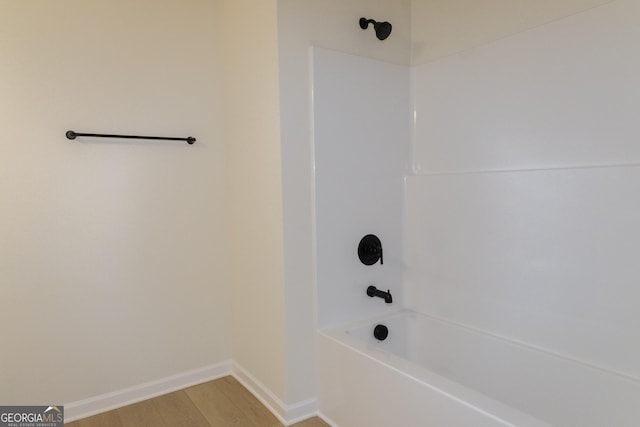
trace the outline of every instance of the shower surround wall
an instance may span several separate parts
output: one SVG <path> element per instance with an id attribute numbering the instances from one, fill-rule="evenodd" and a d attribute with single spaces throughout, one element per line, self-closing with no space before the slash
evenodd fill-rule
<path id="1" fill-rule="evenodd" d="M 387 0 L 383 1 L 357 0 L 279 0 L 277 9 L 280 105 L 280 127 L 284 253 L 284 275 L 287 344 L 287 367 L 292 383 L 287 395 L 288 402 L 296 402 L 302 399 L 315 399 L 317 389 L 314 380 L 317 370 L 315 359 L 317 319 L 316 290 L 316 267 L 313 178 L 312 107 L 310 46 L 318 46 L 405 65 L 409 63 L 410 15 L 410 0 Z M 383 43 L 358 27 L 358 19 L 363 16 L 383 17 L 397 25 L 392 35 Z"/>
<path id="2" fill-rule="evenodd" d="M 640 414 L 619 402 L 632 400 L 640 388 L 640 333 L 635 326 L 640 322 L 636 304 L 640 297 L 638 269 L 640 230 L 637 219 L 640 203 L 640 154 L 636 116 L 640 109 L 636 78 L 640 71 L 635 41 L 639 38 L 640 5 L 627 0 L 612 2 L 454 55 L 413 66 L 411 90 L 416 118 L 412 148 L 413 168 L 404 185 L 403 284 L 401 306 L 464 325 L 484 334 L 507 338 L 519 348 L 546 352 L 549 358 L 625 383 L 632 392 L 617 396 L 614 388 L 592 387 L 583 394 L 567 389 L 577 384 L 583 387 L 590 380 L 586 377 L 567 385 L 550 375 L 537 377 L 538 384 L 551 384 L 560 401 L 566 391 L 585 402 L 592 398 L 587 410 L 568 416 L 587 424 L 617 418 L 618 425 L 636 425 Z M 332 197 L 357 207 L 347 196 L 351 180 L 343 178 L 344 190 L 334 183 L 335 196 L 322 193 L 323 173 L 335 156 L 322 157 L 320 143 L 340 137 L 316 128 L 319 320 L 321 327 L 369 316 L 351 281 L 358 271 L 340 263 L 326 241 L 340 239 L 327 233 L 330 216 L 340 222 L 340 203 L 325 211 Z M 332 419 L 348 425 L 375 425 L 361 409 L 383 393 L 371 396 L 354 383 L 375 390 L 377 375 L 363 374 L 360 362 L 346 366 L 344 375 L 335 371 L 336 360 L 356 360 L 357 351 L 349 350 L 334 360 L 331 339 L 319 338 L 320 409 Z M 527 402 L 534 417 L 553 423 L 559 418 L 554 403 L 532 396 Z M 527 395 L 514 384 L 505 402 L 515 405 Z M 320 105 L 331 88 L 314 85 L 314 105 Z M 390 394 L 401 397 L 408 390 L 399 379 Z M 338 105 L 331 120 L 341 123 L 348 114 Z M 392 211 L 392 200 L 402 200 L 396 195 L 377 203 Z M 344 301 L 331 300 L 333 292 L 347 296 Z M 560 15 L 581 10 L 577 1 L 574 9 L 564 10 Z M 445 46 L 449 56 L 461 46 Z M 339 394 L 346 385 L 354 387 L 351 393 Z M 316 113 L 316 124 L 330 123 Z M 421 23 L 420 16 L 412 16 L 414 28 Z M 335 270 L 330 270 L 324 259 L 332 259 Z M 495 386 L 508 379 L 493 377 Z M 320 63 L 315 57 L 316 83 Z M 346 104 L 336 93 L 332 98 Z M 332 72 L 340 80 L 337 66 Z"/>
<path id="3" fill-rule="evenodd" d="M 406 179 L 407 208 L 405 230 L 407 264 L 405 306 L 549 351 L 624 376 L 640 387 L 640 315 L 637 309 L 640 293 L 638 268 L 640 229 L 637 219 L 640 208 L 640 131 L 637 118 L 640 111 L 638 39 L 640 35 L 640 6 L 636 1 L 619 0 L 466 52 L 414 67 L 413 74 L 417 120 L 413 155 L 415 174 Z"/>
<path id="4" fill-rule="evenodd" d="M 405 66 L 391 64 L 319 48 L 313 49 L 313 69 L 316 218 L 318 301 L 319 324 L 321 328 L 375 315 L 398 306 L 402 298 L 402 236 L 403 176 L 407 171 L 411 121 L 409 91 L 409 69 Z M 363 265 L 357 255 L 358 244 L 363 235 L 374 233 L 382 240 L 385 264 Z M 389 289 L 396 303 L 386 304 L 382 299 L 366 296 L 366 288 L 372 284 L 383 290 Z"/>

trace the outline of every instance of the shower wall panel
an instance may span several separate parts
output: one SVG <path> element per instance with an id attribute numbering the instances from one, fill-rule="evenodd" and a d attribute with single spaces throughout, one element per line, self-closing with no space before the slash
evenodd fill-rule
<path id="1" fill-rule="evenodd" d="M 405 247 L 407 265 L 405 302 L 410 307 L 620 373 L 636 380 L 640 379 L 640 335 L 634 326 L 640 322 L 636 304 L 639 296 L 640 225 L 636 219 L 640 206 L 640 129 L 638 118 L 640 111 L 640 58 L 637 54 L 640 6 L 636 1 L 618 0 L 484 46 L 413 68 L 413 93 L 417 117 L 413 147 L 413 176 L 407 177 Z"/>
<path id="2" fill-rule="evenodd" d="M 318 48 L 313 50 L 313 99 L 315 167 L 317 265 L 319 324 L 322 327 L 376 314 L 394 307 L 399 303 L 386 304 L 382 299 L 367 297 L 366 288 L 372 283 L 381 289 L 390 290 L 397 302 L 401 299 L 402 242 L 403 176 L 408 170 L 411 116 L 409 94 L 409 68 Z M 359 240 L 369 232 L 378 235 L 383 245 L 384 265 L 365 266 L 358 260 L 357 251 Z"/>
<path id="3" fill-rule="evenodd" d="M 452 56 L 414 68 L 414 93 L 417 118 L 413 165 L 416 173 L 449 172 L 591 165 L 612 165 L 640 161 L 640 129 L 637 118 L 640 112 L 640 87 L 636 78 L 640 73 L 640 57 L 637 53 L 637 41 L 640 37 L 640 3 L 633 0 L 619 0 L 612 3 Z"/>
<path id="4" fill-rule="evenodd" d="M 640 379 L 640 314 L 636 306 L 640 296 L 638 261 L 640 257 L 640 166 L 610 168 L 590 168 L 417 176 L 407 178 L 407 217 L 406 221 L 407 263 L 405 301 L 410 308 L 454 321 Z"/>

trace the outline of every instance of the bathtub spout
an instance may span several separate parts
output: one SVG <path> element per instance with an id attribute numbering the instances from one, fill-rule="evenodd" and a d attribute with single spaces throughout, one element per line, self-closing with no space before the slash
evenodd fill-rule
<path id="1" fill-rule="evenodd" d="M 389 290 L 386 292 L 377 289 L 375 286 L 372 285 L 368 287 L 366 292 L 369 297 L 378 297 L 384 299 L 385 303 L 389 304 L 392 303 L 392 297 Z"/>

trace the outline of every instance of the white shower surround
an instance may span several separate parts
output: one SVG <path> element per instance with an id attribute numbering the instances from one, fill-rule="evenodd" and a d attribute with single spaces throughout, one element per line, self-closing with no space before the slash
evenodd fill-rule
<path id="1" fill-rule="evenodd" d="M 359 295 L 358 289 L 369 281 L 393 284 L 394 304 L 432 315 L 536 349 L 578 367 L 588 366 L 630 386 L 624 394 L 602 385 L 602 401 L 588 404 L 598 419 L 616 420 L 616 425 L 635 425 L 640 418 L 640 409 L 616 410 L 616 400 L 634 399 L 640 389 L 638 313 L 632 302 L 639 300 L 637 261 L 640 230 L 634 215 L 640 210 L 638 132 L 634 112 L 640 111 L 635 78 L 640 70 L 640 59 L 630 53 L 638 39 L 640 8 L 632 1 L 620 0 L 455 56 L 412 68 L 410 87 L 415 123 L 411 153 L 413 169 L 408 175 L 401 166 L 386 171 L 407 175 L 402 194 L 386 200 L 383 194 L 368 191 L 362 199 L 349 175 L 363 166 L 359 150 L 333 145 L 348 155 L 333 172 L 344 178 L 325 188 L 320 174 L 316 183 L 317 201 L 319 324 L 326 328 L 381 314 L 388 308 Z M 331 129 L 330 114 L 318 116 L 318 108 L 336 114 L 344 124 L 355 110 L 359 123 L 401 123 L 407 110 L 399 107 L 395 113 L 369 110 L 361 95 L 375 89 L 369 76 L 391 65 L 323 50 L 323 60 L 332 64 L 334 74 L 322 76 L 318 54 L 314 56 L 314 88 L 316 167 L 319 172 L 327 165 L 317 151 L 346 129 L 350 134 L 346 141 L 361 145 L 356 128 Z M 321 333 L 319 342 L 320 412 L 332 414 L 331 364 L 340 358 L 355 371 L 343 379 L 356 378 L 367 388 L 373 387 L 375 369 L 356 372 L 358 364 L 370 365 L 371 355 L 347 351 L 344 342 Z M 391 231 L 391 245 L 403 255 L 391 269 L 359 269 L 353 252 L 362 222 Z M 325 90 L 345 72 L 360 85 L 344 86 L 324 99 L 318 82 L 325 78 Z M 413 388 L 396 368 L 392 369 L 403 378 L 380 374 L 390 382 L 388 388 L 399 395 Z M 381 163 L 404 150 L 389 143 L 373 160 Z M 337 211 L 330 210 L 322 191 L 342 201 Z M 326 219 L 346 211 L 351 217 L 341 217 L 339 231 Z M 357 404 L 345 419 L 358 420 Z M 551 414 L 538 413 L 532 416 L 547 420 Z M 397 235 L 396 219 L 405 229 Z M 333 247 L 333 258 L 322 257 Z M 392 404 L 386 411 L 399 415 Z M 369 69 L 364 74 L 357 63 Z"/>
<path id="2" fill-rule="evenodd" d="M 315 170 L 317 263 L 319 324 L 322 328 L 385 312 L 398 304 L 386 304 L 380 299 L 373 300 L 365 294 L 367 287 L 372 284 L 382 290 L 390 290 L 394 300 L 402 301 L 401 277 L 403 268 L 402 259 L 403 176 L 408 170 L 410 127 L 409 68 L 319 48 L 313 50 L 313 77 L 315 156 Z M 358 261 L 357 249 L 360 239 L 371 232 L 381 238 L 385 265 L 366 266 Z"/>

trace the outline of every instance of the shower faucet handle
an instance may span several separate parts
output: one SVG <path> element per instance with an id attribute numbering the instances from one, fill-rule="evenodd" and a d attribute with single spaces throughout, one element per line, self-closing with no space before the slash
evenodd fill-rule
<path id="1" fill-rule="evenodd" d="M 382 244 L 380 240 L 377 236 L 372 234 L 368 234 L 363 237 L 360 242 L 358 246 L 358 256 L 361 262 L 366 265 L 372 265 L 380 261 L 381 266 L 383 263 L 383 255 Z"/>

